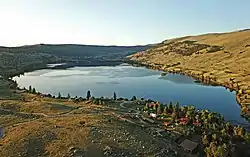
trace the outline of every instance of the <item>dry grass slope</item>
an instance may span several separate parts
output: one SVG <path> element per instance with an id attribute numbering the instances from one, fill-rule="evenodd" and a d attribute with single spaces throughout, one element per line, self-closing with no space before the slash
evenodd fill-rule
<path id="1" fill-rule="evenodd" d="M 129 56 L 128 58 L 134 61 L 150 66 L 151 68 L 155 68 L 167 71 L 181 72 L 199 78 L 211 78 L 218 84 L 228 87 L 237 91 L 237 99 L 240 103 L 245 111 L 250 109 L 250 48 L 250 30 L 239 31 L 226 33 L 221 33 L 207 34 L 195 36 L 190 36 L 163 41 L 163 42 L 148 50 Z"/>

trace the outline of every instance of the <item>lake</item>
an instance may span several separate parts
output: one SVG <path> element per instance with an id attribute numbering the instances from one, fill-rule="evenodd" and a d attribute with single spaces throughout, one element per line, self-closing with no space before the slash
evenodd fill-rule
<path id="1" fill-rule="evenodd" d="M 86 96 L 87 91 L 90 90 L 92 95 L 96 97 L 112 97 L 115 91 L 118 97 L 130 98 L 135 95 L 138 98 L 143 98 L 155 100 L 165 103 L 169 103 L 170 101 L 175 102 L 179 101 L 180 105 L 193 105 L 197 108 L 202 109 L 208 109 L 212 111 L 218 112 L 224 115 L 225 119 L 228 120 L 241 123 L 247 123 L 245 119 L 240 116 L 240 107 L 237 103 L 235 97 L 235 93 L 227 90 L 223 87 L 213 86 L 208 86 L 196 83 L 194 79 L 190 77 L 177 74 L 167 74 L 166 76 L 162 76 L 160 71 L 153 70 L 142 67 L 136 67 L 125 65 L 119 66 L 110 66 L 88 67 L 75 67 L 67 69 L 44 69 L 26 73 L 22 76 L 13 78 L 18 82 L 20 88 L 25 87 L 28 89 L 29 85 L 36 88 L 36 90 L 42 93 L 47 93 L 57 96 L 59 92 L 64 96 L 67 96 L 68 92 L 72 97 L 77 96 L 87 97 Z"/>

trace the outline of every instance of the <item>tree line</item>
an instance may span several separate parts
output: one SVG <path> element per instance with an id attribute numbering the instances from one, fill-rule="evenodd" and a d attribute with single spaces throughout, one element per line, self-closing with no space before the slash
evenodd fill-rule
<path id="1" fill-rule="evenodd" d="M 184 117 L 187 121 L 186 126 L 193 126 L 186 133 L 187 136 L 194 134 L 202 134 L 202 145 L 204 148 L 205 152 L 208 157 L 221 157 L 231 152 L 234 147 L 234 144 L 245 142 L 244 143 L 250 144 L 250 137 L 248 132 L 241 126 L 235 126 L 230 123 L 225 121 L 223 116 L 217 113 L 206 110 L 198 110 L 193 106 L 180 106 L 178 102 L 174 105 L 171 101 L 168 105 L 159 104 L 161 103 L 158 102 L 154 103 L 148 103 L 147 102 L 143 110 L 148 112 L 157 114 L 158 117 L 168 117 L 170 125 L 173 124 Z M 193 125 L 198 124 L 200 125 Z"/>

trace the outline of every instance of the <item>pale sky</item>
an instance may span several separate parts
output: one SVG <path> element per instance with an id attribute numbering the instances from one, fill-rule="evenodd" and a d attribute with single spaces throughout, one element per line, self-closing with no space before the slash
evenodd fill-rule
<path id="1" fill-rule="evenodd" d="M 213 32 L 223 32 L 236 30 L 250 28 L 250 0 L 156 0 L 0 0 L 0 45 L 5 46 L 10 46 L 27 45 L 43 43 L 50 44 L 82 44 L 105 45 L 139 45 L 157 43 L 169 38 L 188 35 L 192 35 Z"/>

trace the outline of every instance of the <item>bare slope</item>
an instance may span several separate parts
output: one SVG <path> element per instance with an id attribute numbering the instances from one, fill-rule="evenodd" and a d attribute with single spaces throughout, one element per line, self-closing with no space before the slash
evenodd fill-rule
<path id="1" fill-rule="evenodd" d="M 180 156 L 192 156 L 183 151 L 177 144 L 171 141 L 164 142 L 161 137 L 156 137 L 152 134 L 155 125 L 147 122 L 140 122 L 137 118 L 133 118 L 135 113 L 125 107 L 121 107 L 122 101 L 116 101 L 108 100 L 106 104 L 98 105 L 93 103 L 95 102 L 87 100 L 75 103 L 70 99 L 55 99 L 28 93 L 18 89 L 16 93 L 20 94 L 23 100 L 0 100 L 0 157 L 15 157 L 19 156 L 26 157 L 78 157 L 82 156 L 91 157 L 120 157 L 124 156 L 131 157 L 135 156 L 146 157 L 168 154 L 173 154 L 176 150 Z M 147 126 L 147 128 L 141 126 Z"/>
<path id="2" fill-rule="evenodd" d="M 129 56 L 131 60 L 144 64 L 156 69 L 179 72 L 196 77 L 202 80 L 208 80 L 235 90 L 237 91 L 237 99 L 242 106 L 245 112 L 250 106 L 250 30 L 236 31 L 238 32 L 206 34 L 197 36 L 190 36 L 163 41 L 163 42 L 148 50 Z"/>

